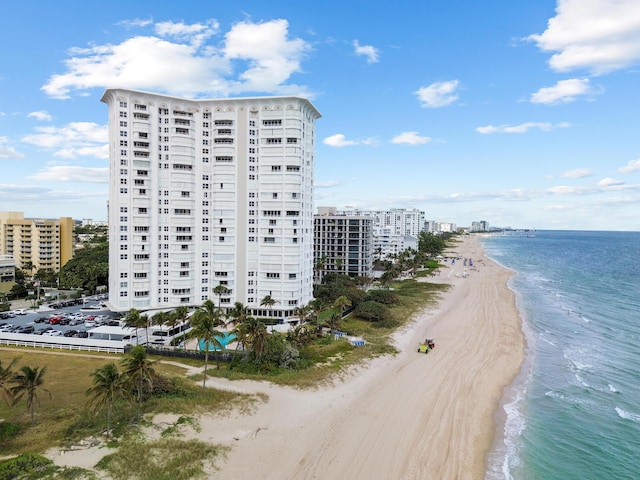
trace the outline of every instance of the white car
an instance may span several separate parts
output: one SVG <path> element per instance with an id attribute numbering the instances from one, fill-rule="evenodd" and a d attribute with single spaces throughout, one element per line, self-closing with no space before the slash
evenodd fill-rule
<path id="1" fill-rule="evenodd" d="M 62 331 L 58 330 L 50 330 L 48 331 L 43 333 L 42 335 L 45 336 L 62 336 Z"/>
<path id="2" fill-rule="evenodd" d="M 16 315 L 26 315 L 28 313 L 27 310 L 27 309 L 22 308 L 20 309 L 13 310 Z"/>

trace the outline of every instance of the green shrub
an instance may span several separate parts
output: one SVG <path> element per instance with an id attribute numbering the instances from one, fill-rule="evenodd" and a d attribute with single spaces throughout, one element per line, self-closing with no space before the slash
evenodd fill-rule
<path id="1" fill-rule="evenodd" d="M 366 301 L 374 301 L 386 305 L 393 305 L 401 303 L 398 295 L 391 291 L 385 290 L 370 290 L 367 295 Z"/>
<path id="2" fill-rule="evenodd" d="M 24 477 L 38 472 L 38 478 L 49 473 L 53 473 L 56 467 L 54 466 L 52 461 L 40 455 L 32 453 L 26 453 L 0 463 L 0 480 L 10 480 L 20 478 L 37 478 L 35 477 Z"/>
<path id="3" fill-rule="evenodd" d="M 391 315 L 389 309 L 384 305 L 380 303 L 373 301 L 366 301 L 362 303 L 355 309 L 354 314 L 359 317 L 371 322 L 379 322 L 391 319 Z"/>
<path id="4" fill-rule="evenodd" d="M 17 424 L 4 421 L 5 422 L 0 422 L 0 443 L 8 439 L 16 437 L 20 431 L 20 426 Z"/>

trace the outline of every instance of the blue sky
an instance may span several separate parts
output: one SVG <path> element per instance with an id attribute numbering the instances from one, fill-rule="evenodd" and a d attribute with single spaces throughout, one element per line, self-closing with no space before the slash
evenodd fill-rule
<path id="1" fill-rule="evenodd" d="M 106 88 L 121 87 L 195 98 L 295 95 L 308 97 L 323 115 L 317 122 L 315 205 L 368 209 L 417 208 L 425 211 L 427 219 L 465 225 L 484 219 L 494 226 L 546 229 L 640 230 L 640 4 L 637 0 L 413 1 L 320 1 L 159 2 L 114 0 L 109 2 L 53 1 L 4 2 L 0 12 L 0 210 L 24 211 L 27 217 L 71 217 L 106 220 L 108 189 L 107 107 L 99 100 Z"/>

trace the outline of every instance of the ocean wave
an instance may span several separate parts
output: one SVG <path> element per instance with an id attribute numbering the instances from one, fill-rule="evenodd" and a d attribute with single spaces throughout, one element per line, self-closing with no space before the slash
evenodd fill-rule
<path id="1" fill-rule="evenodd" d="M 608 388 L 610 392 L 615 393 L 619 393 L 619 390 L 615 388 L 612 384 L 608 384 Z"/>
<path id="2" fill-rule="evenodd" d="M 640 415 L 631 413 L 624 410 L 618 407 L 615 407 L 615 410 L 619 416 L 620 417 L 624 419 L 630 420 L 637 423 L 640 423 Z"/>

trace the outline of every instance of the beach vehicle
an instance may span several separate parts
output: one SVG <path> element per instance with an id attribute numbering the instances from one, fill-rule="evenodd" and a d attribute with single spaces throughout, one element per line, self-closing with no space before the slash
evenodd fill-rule
<path id="1" fill-rule="evenodd" d="M 435 343 L 433 339 L 427 338 L 424 342 L 420 343 L 418 349 L 418 353 L 424 353 L 426 354 L 435 347 Z"/>

